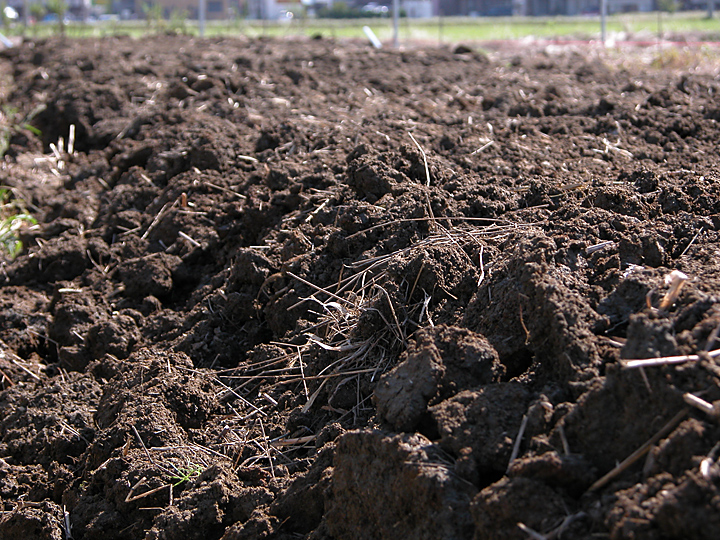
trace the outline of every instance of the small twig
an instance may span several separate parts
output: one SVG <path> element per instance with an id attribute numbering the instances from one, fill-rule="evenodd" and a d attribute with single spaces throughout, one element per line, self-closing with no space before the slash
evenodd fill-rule
<path id="1" fill-rule="evenodd" d="M 208 182 L 204 182 L 204 184 L 215 189 L 229 193 L 236 196 L 241 199 L 247 199 L 247 197 L 237 192 L 227 188 Z"/>
<path id="2" fill-rule="evenodd" d="M 614 246 L 615 243 L 612 241 L 606 241 L 587 247 L 586 250 L 586 254 L 591 254 L 595 252 L 599 251 L 607 247 Z"/>
<path id="3" fill-rule="evenodd" d="M 525 346 L 529 343 L 531 339 L 531 335 L 526 325 L 525 324 L 523 315 L 522 304 L 518 304 L 519 312 L 519 319 L 522 327 L 525 333 Z"/>
<path id="4" fill-rule="evenodd" d="M 530 224 L 511 224 L 506 222 L 506 225 L 497 226 L 497 224 L 504 221 L 503 219 L 487 218 L 472 218 L 461 216 L 446 216 L 442 218 L 448 221 L 459 221 L 471 223 L 478 222 L 489 223 L 488 227 L 482 229 L 478 232 L 482 233 L 490 227 L 497 227 L 491 232 L 497 232 L 513 230 L 519 226 L 530 226 Z M 370 232 L 376 229 L 392 225 L 422 221 L 426 221 L 429 219 L 425 217 L 419 218 L 399 219 L 381 223 L 367 228 L 347 236 L 346 239 L 350 239 L 364 233 Z M 363 263 L 368 262 L 364 259 Z"/>
<path id="5" fill-rule="evenodd" d="M 415 138 L 412 133 L 408 132 L 410 137 L 420 152 L 423 158 L 426 177 L 426 186 L 430 186 L 431 179 L 428 164 L 427 157 L 425 152 L 421 146 Z"/>
<path id="6" fill-rule="evenodd" d="M 156 488 L 150 490 L 141 494 L 137 495 L 131 497 L 130 495 L 133 491 L 141 482 L 145 480 L 145 477 L 143 477 L 140 482 L 133 487 L 124 501 L 127 503 L 133 502 L 147 497 L 156 493 L 164 489 L 172 486 L 172 484 L 164 484 Z"/>
<path id="7" fill-rule="evenodd" d="M 421 274 L 424 268 L 425 263 L 425 259 L 423 258 L 421 262 L 421 265 L 412 287 L 408 296 L 407 297 L 407 302 L 408 300 L 409 302 L 412 297 L 418 282 Z"/>
<path id="8" fill-rule="evenodd" d="M 715 461 L 720 450 L 720 442 L 718 442 L 712 449 L 706 458 L 703 459 L 700 464 L 700 471 L 702 476 L 707 479 L 710 479 L 714 476 L 713 471 L 713 466 L 715 465 Z"/>
<path id="9" fill-rule="evenodd" d="M 659 441 L 671 432 L 689 412 L 689 409 L 685 408 L 678 413 L 644 444 L 613 469 L 593 484 L 588 490 L 590 492 L 598 490 L 607 484 L 613 479 L 623 472 L 638 460 L 654 446 Z"/>
<path id="10" fill-rule="evenodd" d="M 282 385 L 300 382 L 304 379 L 294 374 L 274 374 L 260 373 L 256 375 L 251 375 L 233 376 L 232 379 L 239 379 L 248 381 L 257 379 L 266 378 L 283 379 L 278 382 L 268 387 L 268 389 L 278 385 Z M 374 372 L 373 368 L 362 369 L 347 371 L 340 373 L 330 373 L 313 376 L 305 376 L 304 380 L 322 380 L 339 376 L 343 376 Z M 362 343 L 359 350 L 364 352 L 370 340 Z M 267 416 L 267 414 L 258 409 L 258 411 Z M 247 400 L 243 400 L 248 403 Z"/>
<path id="11" fill-rule="evenodd" d="M 155 463 L 148 450 L 138 431 L 134 425 L 130 426 L 134 432 L 144 451 L 149 461 L 155 466 Z"/>
<path id="12" fill-rule="evenodd" d="M 189 243 L 195 247 L 201 247 L 201 244 L 188 235 L 182 231 L 178 231 L 178 235 L 189 242 Z"/>
<path id="13" fill-rule="evenodd" d="M 405 337 L 400 324 L 393 305 L 390 297 L 388 292 L 382 287 L 378 285 L 378 289 L 382 291 L 384 294 L 389 306 L 398 332 L 397 335 L 398 339 L 403 343 L 405 342 Z"/>
<path id="14" fill-rule="evenodd" d="M 575 514 L 566 516 L 561 524 L 555 529 L 546 535 L 547 539 L 550 540 L 561 537 L 563 533 L 571 523 L 577 519 L 588 516 L 582 511 Z"/>
<path id="15" fill-rule="evenodd" d="M 308 436 L 294 438 L 286 438 L 277 440 L 270 443 L 271 446 L 277 447 L 297 445 L 303 445 L 309 443 L 313 441 L 317 438 L 317 435 L 312 435 Z"/>
<path id="16" fill-rule="evenodd" d="M 104 275 L 107 275 L 108 271 L 109 271 L 110 265 L 106 266 L 105 268 L 101 267 L 99 263 L 94 260 L 91 253 L 89 249 L 86 249 L 86 253 L 90 261 L 94 267 Z"/>
<path id="17" fill-rule="evenodd" d="M 52 143 L 49 144 L 49 145 L 52 152 L 57 161 L 58 165 L 58 168 L 62 170 L 63 166 L 61 165 L 63 164 L 61 152 L 56 144 Z"/>
<path id="18" fill-rule="evenodd" d="M 289 271 L 285 271 L 287 275 L 314 289 L 320 292 L 322 292 L 335 299 L 339 301 L 347 304 L 354 308 L 353 303 L 327 290 L 315 285 L 308 281 L 300 277 Z"/>
<path id="19" fill-rule="evenodd" d="M 298 360 L 302 379 L 303 387 L 306 399 L 309 400 L 309 394 L 307 385 L 304 372 L 304 368 L 303 364 L 301 348 L 298 345 L 297 349 L 298 353 Z"/>
<path id="20" fill-rule="evenodd" d="M 329 345 L 323 342 L 320 338 L 313 334 L 309 333 L 306 336 L 309 342 L 317 345 L 326 350 L 334 352 L 345 352 L 355 350 L 361 347 L 365 342 L 356 343 L 352 343 L 347 341 L 343 342 L 344 344 L 337 346 Z"/>
<path id="21" fill-rule="evenodd" d="M 135 489 L 136 489 L 147 479 L 144 475 L 138 482 L 132 486 L 125 499 L 125 502 L 129 502 Z"/>
<path id="22" fill-rule="evenodd" d="M 569 455 L 571 453 L 570 449 L 564 429 L 564 425 L 562 423 L 558 425 L 558 431 L 561 441 L 561 443 L 563 447 L 563 452 L 565 455 Z"/>
<path id="23" fill-rule="evenodd" d="M 73 155 L 75 151 L 74 144 L 75 146 L 75 138 L 76 128 L 75 124 L 71 124 L 69 127 L 68 146 L 67 151 L 69 155 Z"/>
<path id="24" fill-rule="evenodd" d="M 509 471 L 515 459 L 517 459 L 519 453 L 522 440 L 527 424 L 528 420 L 528 416 L 524 415 L 516 438 L 514 443 L 512 452 L 509 460 L 508 465 L 506 472 Z"/>
<path id="25" fill-rule="evenodd" d="M 224 398 L 226 392 L 233 395 L 251 408 L 255 410 L 255 412 L 267 416 L 267 414 L 248 400 L 242 396 L 233 389 L 221 381 L 217 378 L 214 378 L 214 381 L 225 388 L 225 392 L 220 393 L 223 395 L 217 397 L 221 398 L 220 399 Z M 253 379 L 258 377 L 263 374 L 248 377 L 248 379 Z"/>
<path id="26" fill-rule="evenodd" d="M 317 208 L 308 214 L 308 215 L 305 219 L 305 223 L 309 223 L 312 219 L 314 217 L 326 206 L 330 199 L 325 199 Z"/>
<path id="27" fill-rule="evenodd" d="M 71 529 L 72 529 L 70 518 L 70 514 L 67 510 L 65 505 L 63 505 L 63 513 L 64 529 L 66 540 L 73 540 Z M 74 128 L 74 125 L 70 126 Z"/>
<path id="28" fill-rule="evenodd" d="M 652 388 L 644 368 L 641 366 L 639 369 L 642 378 L 647 390 L 649 394 L 652 394 Z"/>
<path id="29" fill-rule="evenodd" d="M 92 444 L 78 431 L 64 421 L 60 420 L 60 425 L 63 429 L 63 430 L 67 429 L 69 432 L 83 441 L 88 445 Z"/>
<path id="30" fill-rule="evenodd" d="M 314 393 L 310 397 L 302 409 L 302 413 L 307 413 L 310 409 L 319 395 L 321 391 L 329 379 L 333 374 L 330 374 L 324 379 Z M 334 374 L 334 375 L 338 376 L 342 374 Z"/>
<path id="31" fill-rule="evenodd" d="M 430 327 L 435 327 L 434 323 L 431 318 L 429 310 L 429 304 L 432 298 L 431 296 L 426 293 L 422 304 L 422 308 L 419 319 L 420 324 L 422 324 L 422 319 L 424 314 L 426 316 Z"/>
<path id="32" fill-rule="evenodd" d="M 720 334 L 720 323 L 719 325 L 715 327 L 708 337 L 706 342 L 705 351 L 709 351 L 712 346 L 717 339 L 719 334 Z"/>
<path id="33" fill-rule="evenodd" d="M 645 298 L 646 307 L 651 311 L 654 311 L 655 308 L 653 307 L 652 302 L 652 298 L 654 290 L 655 289 L 651 289 L 646 293 Z"/>
<path id="34" fill-rule="evenodd" d="M 709 415 L 714 417 L 718 416 L 718 411 L 714 405 L 691 393 L 685 393 L 683 396 L 684 401 L 688 404 L 696 408 Z"/>
<path id="35" fill-rule="evenodd" d="M 227 456 L 211 449 L 197 444 L 194 445 L 180 445 L 176 446 L 154 447 L 149 448 L 149 450 L 157 451 L 178 450 L 185 449 L 193 451 L 197 458 L 197 451 L 200 451 L 210 455 L 214 455 L 214 456 L 227 459 Z M 171 474 L 171 470 L 163 469 L 167 474 Z"/>
<path id="36" fill-rule="evenodd" d="M 480 250 L 479 259 L 480 275 L 477 284 L 478 289 L 484 280 L 485 276 L 485 274 L 483 259 L 483 255 L 484 247 L 481 243 Z"/>
<path id="37" fill-rule="evenodd" d="M 172 207 L 178 201 L 175 201 L 172 203 L 169 202 L 164 205 L 156 215 L 146 231 L 141 237 L 142 240 L 146 239 L 151 231 L 157 226 L 160 221 L 164 216 L 166 212 L 169 208 L 167 207 Z"/>
<path id="38" fill-rule="evenodd" d="M 273 461 L 270 452 L 270 447 L 268 444 L 267 437 L 265 432 L 264 425 L 261 418 L 259 418 L 259 421 L 261 428 L 265 449 L 264 449 L 270 466 L 271 474 L 274 480 L 276 480 Z"/>
<path id="39" fill-rule="evenodd" d="M 687 275 L 678 270 L 674 270 L 665 277 L 665 283 L 671 287 L 663 298 L 659 306 L 659 310 L 665 310 L 672 306 L 677 299 L 682 288 L 685 282 L 689 279 Z"/>
<path id="40" fill-rule="evenodd" d="M 517 522 L 517 526 L 533 540 L 548 540 L 546 536 L 539 533 L 521 522 Z"/>
<path id="41" fill-rule="evenodd" d="M 423 149 L 412 134 L 413 133 L 407 132 L 417 147 L 421 154 L 423 158 L 425 171 L 426 175 L 426 186 L 430 186 L 431 181 L 427 158 L 425 151 Z M 426 202 L 428 213 L 430 220 L 430 226 L 431 230 L 438 226 L 432 209 L 431 203 L 428 192 L 426 190 L 425 194 Z"/>
<path id="42" fill-rule="evenodd" d="M 41 379 L 38 375 L 34 373 L 13 358 L 9 358 L 10 361 L 15 365 L 24 371 L 37 380 L 40 381 Z"/>
<path id="43" fill-rule="evenodd" d="M 660 357 L 644 359 L 621 360 L 621 364 L 626 368 L 634 368 L 681 364 L 691 362 L 696 362 L 703 358 L 699 355 L 679 355 L 681 356 Z M 705 353 L 712 358 L 720 357 L 720 349 L 716 349 Z"/>
<path id="44" fill-rule="evenodd" d="M 680 255 L 679 258 L 681 258 L 685 255 L 696 240 L 703 231 L 704 230 L 704 226 L 700 228 L 700 229 L 694 236 L 686 247 Z"/>
<path id="45" fill-rule="evenodd" d="M 490 140 L 477 149 L 471 153 L 471 155 L 475 155 L 482 152 L 494 144 L 494 140 Z"/>
<path id="46" fill-rule="evenodd" d="M 8 382 L 9 386 L 13 386 L 15 384 L 14 383 L 10 377 L 3 371 L 0 368 L 0 375 L 2 376 L 2 380 Z"/>

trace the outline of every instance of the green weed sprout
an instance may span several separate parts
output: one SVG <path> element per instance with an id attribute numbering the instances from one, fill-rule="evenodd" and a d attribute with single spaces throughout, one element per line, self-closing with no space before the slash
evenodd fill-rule
<path id="1" fill-rule="evenodd" d="M 23 130 L 27 130 L 37 136 L 41 136 L 42 132 L 37 128 L 31 125 L 30 123 L 34 117 L 45 109 L 45 104 L 37 107 L 32 111 L 23 119 L 16 123 L 18 112 L 15 108 L 4 107 L 0 115 L 0 119 L 6 120 L 0 128 L 0 159 L 5 155 L 9 147 L 10 141 L 13 135 Z"/>
<path id="2" fill-rule="evenodd" d="M 173 465 L 172 465 L 177 473 L 177 475 L 170 476 L 170 479 L 173 483 L 173 488 L 185 482 L 196 478 L 200 476 L 204 469 L 201 465 L 189 463 L 187 467 L 179 468 Z"/>
<path id="3" fill-rule="evenodd" d="M 25 211 L 24 206 L 16 201 L 10 201 L 10 189 L 6 188 L 0 188 L 0 245 L 3 250 L 12 260 L 22 251 L 23 245 L 19 237 L 19 232 L 24 225 L 36 225 L 38 221 Z"/>

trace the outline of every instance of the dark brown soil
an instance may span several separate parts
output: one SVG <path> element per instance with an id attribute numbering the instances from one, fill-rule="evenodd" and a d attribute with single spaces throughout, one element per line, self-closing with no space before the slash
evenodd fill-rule
<path id="1" fill-rule="evenodd" d="M 19 231 L 26 248 L 14 260 L 2 255 L 0 304 L 0 538 L 149 539 L 459 539 L 588 538 L 720 538 L 719 446 L 720 366 L 706 351 L 719 349 L 720 305 L 720 109 L 717 58 L 707 51 L 602 51 L 559 49 L 483 53 L 475 49 L 371 50 L 366 44 L 329 41 L 207 40 L 165 36 L 145 39 L 31 42 L 2 53 L 5 154 L 0 182 L 39 222 Z M 632 370 L 621 360 L 698 354 L 693 362 Z M 676 268 L 689 276 L 676 301 L 662 307 L 668 273 Z M 645 454 L 611 478 L 598 481 L 650 440 Z M 686 405 L 688 393 L 710 404 L 707 410 Z"/>

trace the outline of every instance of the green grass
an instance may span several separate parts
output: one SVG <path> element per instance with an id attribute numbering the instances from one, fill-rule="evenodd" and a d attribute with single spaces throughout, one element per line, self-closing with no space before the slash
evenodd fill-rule
<path id="1" fill-rule="evenodd" d="M 583 17 L 515 17 L 481 18 L 456 17 L 424 19 L 402 19 L 400 23 L 400 40 L 424 40 L 450 42 L 467 41 L 485 41 L 531 37 L 575 39 L 597 39 L 600 34 L 600 20 L 598 16 Z M 362 30 L 363 25 L 369 25 L 381 40 L 390 40 L 392 36 L 392 19 L 331 19 L 304 19 L 297 17 L 290 22 L 233 20 L 223 21 L 207 21 L 206 36 L 232 35 L 261 36 L 312 36 L 317 34 L 338 39 L 365 39 Z M 73 37 L 97 37 L 115 35 L 127 35 L 138 37 L 175 28 L 196 35 L 198 30 L 196 21 L 189 21 L 179 28 L 177 22 L 164 21 L 152 29 L 145 20 L 133 21 L 110 21 L 92 24 L 70 23 L 66 28 L 67 35 Z M 704 12 L 685 12 L 673 14 L 662 13 L 662 28 L 664 36 L 673 33 L 698 33 L 720 41 L 720 19 L 707 19 Z M 608 33 L 621 32 L 652 36 L 658 33 L 658 13 L 634 13 L 609 16 L 607 24 Z M 57 34 L 57 25 L 39 24 L 27 30 L 26 34 L 31 37 L 42 37 Z M 20 25 L 6 31 L 10 34 L 19 34 L 24 31 Z"/>
<path id="2" fill-rule="evenodd" d="M 3 107 L 2 113 L 0 113 L 0 160 L 5 154 L 9 147 L 10 141 L 13 135 L 24 130 L 32 133 L 37 136 L 41 135 L 41 131 L 29 123 L 38 113 L 45 109 L 45 105 L 37 107 L 21 120 L 17 121 L 17 110 L 9 107 Z"/>
<path id="3" fill-rule="evenodd" d="M 172 483 L 172 487 L 176 487 L 185 482 L 196 479 L 201 475 L 205 468 L 203 466 L 196 464 L 188 463 L 187 467 L 179 468 L 171 464 L 177 473 L 169 478 Z"/>
<path id="4" fill-rule="evenodd" d="M 0 189 L 0 249 L 12 259 L 16 257 L 22 250 L 23 246 L 22 242 L 19 237 L 20 230 L 24 227 L 30 225 L 36 225 L 37 221 L 26 211 L 21 201 L 17 200 L 11 200 L 11 189 L 4 187 Z"/>

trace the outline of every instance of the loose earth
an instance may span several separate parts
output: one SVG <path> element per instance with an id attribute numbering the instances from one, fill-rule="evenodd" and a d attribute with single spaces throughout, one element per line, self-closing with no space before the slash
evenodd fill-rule
<path id="1" fill-rule="evenodd" d="M 23 242 L 20 254 L 2 253 L 0 302 L 0 539 L 343 539 L 720 538 L 719 447 L 720 366 L 715 358 L 720 324 L 720 109 L 717 53 L 710 50 L 606 50 L 541 47 L 482 51 L 472 46 L 373 50 L 367 44 L 323 39 L 203 39 L 166 35 L 154 37 L 32 41 L 1 53 L 3 224 L 22 211 L 30 215 L 2 243 Z M 679 363 L 633 368 L 628 359 L 676 357 Z M 688 277 L 671 297 L 667 277 L 674 269 Z"/>

